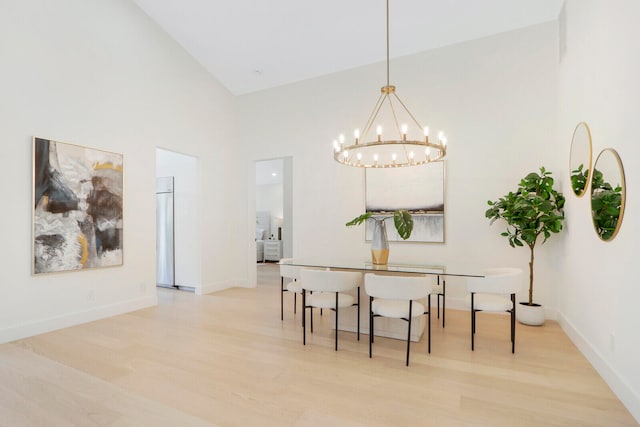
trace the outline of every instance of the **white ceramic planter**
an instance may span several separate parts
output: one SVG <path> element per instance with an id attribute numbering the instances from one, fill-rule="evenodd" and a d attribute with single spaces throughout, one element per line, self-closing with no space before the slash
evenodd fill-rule
<path id="1" fill-rule="evenodd" d="M 539 326 L 543 325 L 545 320 L 544 309 L 541 305 L 537 304 L 530 306 L 525 302 L 520 302 L 516 309 L 516 317 L 519 322 L 526 325 L 535 326 Z"/>

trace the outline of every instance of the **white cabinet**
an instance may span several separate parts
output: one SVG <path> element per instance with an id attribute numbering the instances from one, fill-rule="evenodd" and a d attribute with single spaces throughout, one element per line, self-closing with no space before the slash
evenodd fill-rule
<path id="1" fill-rule="evenodd" d="M 282 257 L 282 240 L 264 240 L 264 261 L 279 261 Z"/>

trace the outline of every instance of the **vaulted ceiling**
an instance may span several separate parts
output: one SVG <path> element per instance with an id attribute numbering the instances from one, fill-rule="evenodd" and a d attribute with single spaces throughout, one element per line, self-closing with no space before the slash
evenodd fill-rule
<path id="1" fill-rule="evenodd" d="M 140 7 L 226 87 L 234 94 L 244 94 L 382 61 L 386 58 L 386 5 L 384 0 L 133 0 Z M 390 0 L 390 49 L 392 57 L 402 56 L 557 19 L 563 0 Z"/>

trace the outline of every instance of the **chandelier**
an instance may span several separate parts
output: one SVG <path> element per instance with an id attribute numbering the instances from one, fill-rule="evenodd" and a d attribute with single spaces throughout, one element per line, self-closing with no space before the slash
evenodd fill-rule
<path id="1" fill-rule="evenodd" d="M 355 129 L 353 143 L 345 142 L 344 133 L 333 141 L 334 159 L 344 165 L 368 168 L 380 168 L 401 167 L 419 165 L 442 159 L 446 154 L 447 141 L 442 131 L 438 133 L 436 142 L 432 142 L 429 137 L 429 128 L 421 126 L 396 93 L 396 87 L 389 84 L 389 0 L 386 0 L 386 66 L 387 84 L 381 88 L 381 94 L 362 131 Z M 371 131 L 375 124 L 375 138 Z"/>

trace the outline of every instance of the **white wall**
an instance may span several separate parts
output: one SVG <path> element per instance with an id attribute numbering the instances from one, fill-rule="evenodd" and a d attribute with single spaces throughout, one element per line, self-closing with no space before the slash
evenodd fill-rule
<path id="1" fill-rule="evenodd" d="M 619 233 L 615 240 L 606 243 L 599 240 L 591 225 L 589 196 L 581 198 L 568 197 L 566 210 L 568 223 L 565 239 L 564 277 L 557 288 L 563 327 L 637 419 L 640 421 L 640 370 L 638 366 L 640 351 L 638 304 L 640 300 L 640 289 L 634 267 L 638 262 L 640 235 L 638 189 L 640 185 L 640 149 L 638 143 L 638 114 L 640 110 L 640 31 L 637 20 L 640 15 L 640 2 L 633 0 L 610 2 L 595 0 L 567 0 L 561 26 L 566 29 L 566 52 L 560 61 L 559 76 L 559 137 L 557 149 L 563 161 L 564 176 L 568 177 L 569 149 L 573 128 L 581 121 L 586 121 L 590 127 L 593 141 L 594 159 L 603 148 L 614 147 L 620 155 L 624 166 L 628 191 L 624 219 Z"/>
<path id="2" fill-rule="evenodd" d="M 487 199 L 494 199 L 513 189 L 524 175 L 544 164 L 558 175 L 564 163 L 555 155 L 556 137 L 557 23 L 550 23 L 397 59 L 391 62 L 391 82 L 416 117 L 434 130 L 446 129 L 449 142 L 446 169 L 446 244 L 420 244 L 392 243 L 390 260 L 429 262 L 436 264 L 452 258 L 469 260 L 480 265 L 515 265 L 527 269 L 528 255 L 527 250 L 510 248 L 498 225 L 490 226 L 484 215 Z M 350 134 L 366 120 L 385 82 L 385 63 L 380 63 L 270 90 L 239 97 L 239 113 L 243 122 L 253 124 L 242 134 L 245 150 L 255 156 L 244 165 L 250 176 L 253 159 L 293 156 L 293 256 L 344 256 L 367 259 L 369 252 L 362 228 L 347 229 L 343 224 L 364 211 L 364 170 L 339 165 L 332 158 L 332 141 L 340 133 Z M 547 306 L 553 317 L 556 304 L 553 290 L 560 278 L 562 238 L 550 240 L 538 250 L 535 297 Z M 454 303 L 459 302 L 465 291 L 460 280 L 450 279 L 448 291 Z M 255 217 L 249 203 L 247 218 Z"/>
<path id="3" fill-rule="evenodd" d="M 133 4 L 126 0 L 27 0 L 0 1 L 0 141 L 3 151 L 3 166 L 0 171 L 4 207 L 0 214 L 4 244 L 0 246 L 2 273 L 0 285 L 0 342 L 155 304 L 155 147 L 159 146 L 198 157 L 204 166 L 199 175 L 201 208 L 207 215 L 201 229 L 203 292 L 244 282 L 246 275 L 246 244 L 231 233 L 245 223 L 232 213 L 240 208 L 246 211 L 246 203 L 228 183 L 245 180 L 245 171 L 237 178 L 233 166 L 238 161 L 233 142 L 234 109 L 233 97 Z M 120 267 L 37 276 L 31 276 L 32 160 L 31 139 L 34 135 L 121 153 L 124 157 L 124 265 Z"/>
<path id="4" fill-rule="evenodd" d="M 174 233 L 175 285 L 195 288 L 196 293 L 201 293 L 201 282 L 200 278 L 201 262 L 201 247 L 199 210 L 198 159 L 194 157 L 161 149 L 156 149 L 156 177 L 165 177 L 170 176 L 174 177 Z"/>

